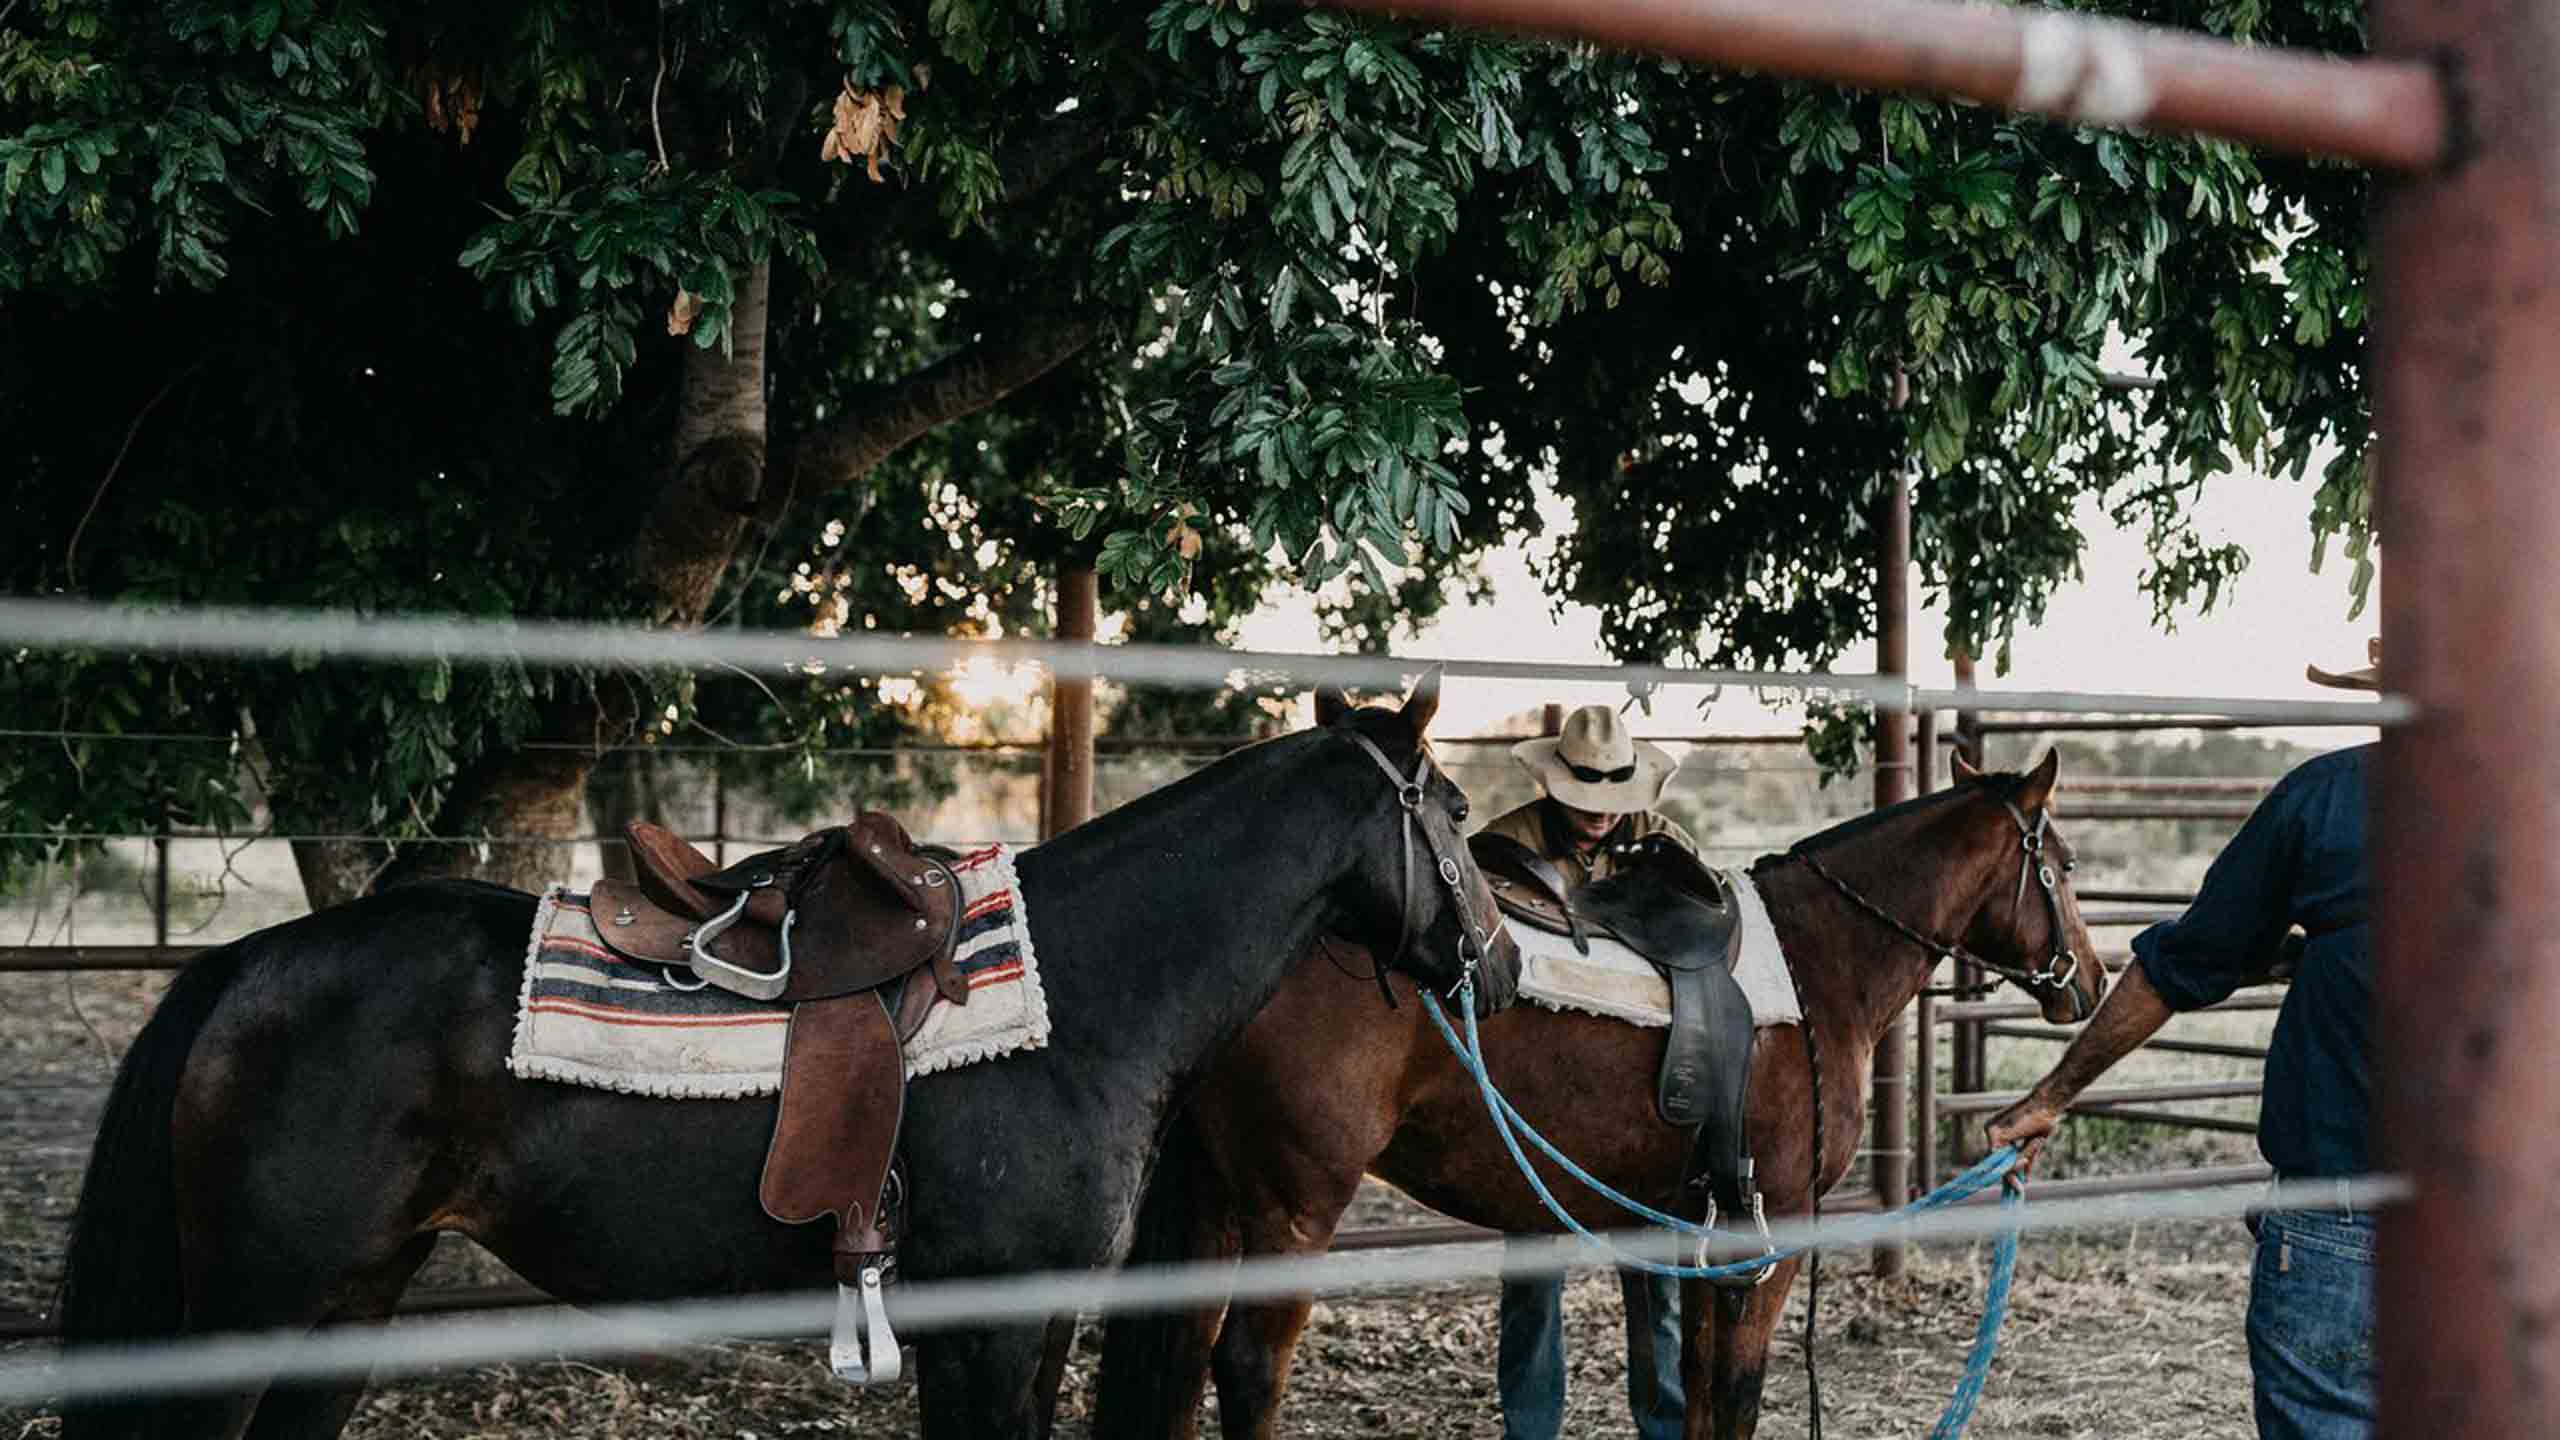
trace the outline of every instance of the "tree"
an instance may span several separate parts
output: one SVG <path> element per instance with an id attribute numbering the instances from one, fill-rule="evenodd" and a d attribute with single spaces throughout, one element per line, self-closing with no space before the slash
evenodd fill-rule
<path id="1" fill-rule="evenodd" d="M 1183 514 L 1216 510 L 1313 577 L 1456 544 L 1467 490 L 1438 460 L 1461 409 L 1418 328 L 1370 301 L 1455 223 L 1459 199 L 1491 173 L 1614 148 L 1607 68 L 1534 49 L 1285 9 L 1169 2 L 1150 12 L 1053 0 L 664 5 L 605 12 L 548 0 L 470 9 L 314 0 L 38 0 L 0 43 L 0 280 L 19 332 L 0 405 L 34 444 L 18 480 L 11 588 L 158 604 L 222 601 L 701 622 L 789 617 L 752 555 L 833 513 L 866 586 L 915 549 L 881 498 L 895 491 L 964 497 L 934 514 L 935 540 L 967 530 L 1024 561 L 1085 550 L 1133 597 L 1181 583 Z M 283 827 L 466 836 L 566 834 L 596 752 L 689 702 L 683 679 L 432 666 L 394 672 L 35 656 L 0 683 L 12 714 L 242 736 Z M 20 755 L 9 764 L 9 807 L 39 827 L 171 811 L 183 820 L 239 820 L 233 757 L 204 746 L 131 768 Z M 1005 572 L 966 618 L 912 603 L 850 607 L 884 627 L 1024 624 L 1039 602 L 1029 575 Z M 383 879 L 466 870 L 525 883 L 549 871 L 553 849 L 409 846 Z M 312 846 L 303 855 L 315 899 L 337 899 L 376 877 L 383 856 Z M 1621 202 L 1595 183 L 1554 201 L 1606 213 Z M 1535 280 L 1547 259 L 1524 243 L 1516 272 Z M 1032 465 L 1008 441 L 1055 447 Z"/>
<path id="2" fill-rule="evenodd" d="M 1914 565 L 1954 618 L 1949 643 L 2000 658 L 2058 585 L 2078 575 L 2080 503 L 2148 529 L 2155 561 L 2143 580 L 2158 622 L 2214 602 L 2248 557 L 2196 535 L 2186 510 L 2206 482 L 2245 462 L 2297 480 L 2319 448 L 2334 448 L 2307 507 L 2322 539 L 2345 538 L 2358 605 L 2371 575 L 2364 489 L 2364 172 L 2347 165 L 2259 155 L 2219 142 L 2101 133 L 1979 107 L 1695 74 L 1675 102 L 1639 110 L 1669 163 L 1651 175 L 1687 256 L 1644 301 L 1543 318 L 1480 283 L 1506 197 L 1488 187 L 1460 242 L 1425 266 L 1422 302 L 1471 396 L 1472 437 L 1490 467 L 1550 466 L 1575 515 L 1550 583 L 1556 597 L 1597 606 L 1619 654 L 1739 667 L 1823 666 L 1873 632 L 1874 513 L 1886 477 L 1913 469 Z M 2311 3 L 2075 6 L 2333 52 L 2364 50 L 2361 6 Z M 2102 357 L 2120 338 L 2157 385 L 2110 385 Z M 1497 337 L 1542 320 L 1536 344 L 1506 350 Z M 1633 234 L 1601 236 L 1594 258 L 1613 255 Z"/>
<path id="3" fill-rule="evenodd" d="M 1147 633 L 1219 633 L 1272 576 L 1352 585 L 1340 624 L 1364 645 L 1465 582 L 1465 556 L 1533 528 L 1541 473 L 1576 507 L 1550 590 L 1600 606 L 1619 654 L 1733 664 L 1828 663 L 1869 629 L 1866 518 L 1883 472 L 1918 457 L 1915 556 L 1969 646 L 1997 648 L 2076 567 L 2075 505 L 2090 496 L 2154 526 L 2160 614 L 2211 598 L 2245 558 L 2198 541 L 2181 517 L 2194 488 L 2241 459 L 2295 473 L 2333 441 L 2318 522 L 2361 546 L 2361 176 L 2210 143 L 2115 137 L 1958 106 L 1871 97 L 1250 0 L 684 3 L 607 12 L 541 0 L 465 12 L 358 0 L 39 0 L 0 45 L 0 289 L 25 343 L 0 362 L 0 408 L 28 446 L 11 587 L 149 603 L 233 601 L 772 625 L 840 604 L 763 562 L 835 545 L 843 624 L 988 630 L 1039 624 L 1044 567 L 1090 559 Z M 563 833 L 598 744 L 702 712 L 689 677 L 232 667 L 51 656 L 0 677 L 10 714 L 238 734 L 255 747 L 281 823 L 446 835 Z M 0 761 L 18 828 L 234 805 L 228 757 Z M 2295 0 L 2141 12 L 2257 39 L 2361 49 L 2360 16 L 2341 0 Z M 760 735 L 899 725 L 867 681 L 811 676 L 746 707 Z M 550 855 L 410 850 L 392 876 L 462 868 L 535 879 Z M 2101 383 L 2109 338 L 2132 342 L 2162 383 L 2135 393 Z M 312 867 L 334 896 L 381 862 L 361 854 Z M 965 604 L 941 588 L 992 570 Z"/>

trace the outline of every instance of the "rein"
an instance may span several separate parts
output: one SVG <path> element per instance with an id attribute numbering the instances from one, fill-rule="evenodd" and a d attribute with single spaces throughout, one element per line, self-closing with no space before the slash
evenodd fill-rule
<path id="1" fill-rule="evenodd" d="M 1681 1279 L 1723 1280 L 1753 1277 L 1796 1255 L 1819 1254 L 1808 1244 L 1721 1264 L 1704 1263 L 1714 1230 L 1661 1212 L 1619 1192 L 1570 1159 L 1526 1121 L 1496 1087 L 1482 1061 L 1472 981 L 1461 980 L 1454 997 L 1467 1032 L 1463 1041 L 1448 1021 L 1435 995 L 1423 993 L 1423 1006 L 1462 1067 L 1477 1084 L 1495 1129 L 1517 1168 L 1548 1212 L 1564 1229 L 1601 1249 L 1619 1267 Z M 1697 1260 L 1689 1264 L 1667 1264 L 1628 1254 L 1582 1225 L 1558 1202 L 1521 1147 L 1523 1135 L 1576 1181 L 1627 1212 L 1696 1241 Z M 1931 1434 L 1931 1440 L 1958 1440 L 1974 1408 L 1996 1351 L 2018 1239 L 2018 1227 L 2014 1222 L 1997 1241 L 1991 1285 L 1966 1371 Z M 1942 1208 L 1995 1184 L 2004 1186 L 2004 1207 L 2013 1219 L 2025 1193 L 2016 1146 L 2003 1146 L 1952 1179 L 1893 1213 L 1911 1215 Z M 1815 1198 L 1818 1216 L 1820 1158 L 1817 1150 Z"/>
<path id="2" fill-rule="evenodd" d="M 1937 959 L 1969 964 L 2029 990 L 2069 990 L 2079 961 L 2068 944 L 2055 870 L 2042 854 L 2050 812 L 2040 808 L 2032 825 L 2013 803 L 2002 801 L 2020 831 L 2022 854 L 2018 887 L 2012 905 L 2013 918 L 2031 876 L 2037 880 L 2048 909 L 2052 950 L 2042 968 L 2007 964 L 1976 955 L 1961 944 L 1938 940 L 1912 927 L 1835 875 L 1810 851 L 1798 846 L 1764 863 L 1801 862 L 1858 909 Z M 1925 993 L 1947 996 L 1987 993 L 1994 986 L 1962 986 L 1930 990 Z"/>

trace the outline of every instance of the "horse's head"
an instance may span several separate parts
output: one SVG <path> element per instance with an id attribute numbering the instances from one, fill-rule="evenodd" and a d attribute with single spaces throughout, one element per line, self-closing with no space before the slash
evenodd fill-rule
<path id="1" fill-rule="evenodd" d="M 1503 925 L 1494 897 L 1463 838 L 1469 803 L 1465 794 L 1438 766 L 1425 737 L 1439 701 L 1439 671 L 1435 667 L 1423 677 L 1400 707 L 1353 707 L 1339 688 L 1321 687 L 1315 693 L 1317 725 L 1340 739 L 1341 763 L 1353 774 L 1351 813 L 1359 830 L 1337 932 L 1365 946 L 1386 967 L 1402 970 L 1424 988 L 1449 991 L 1489 962 L 1513 966 L 1516 946 Z"/>
<path id="2" fill-rule="evenodd" d="M 2050 749 L 2039 767 L 2025 774 L 1979 772 L 1957 754 L 1952 765 L 1967 805 L 1978 810 L 1983 859 L 1981 902 L 1961 933 L 1964 947 L 2035 998 L 2046 1020 L 2058 1024 L 2078 1023 L 2094 1012 L 2106 988 L 2106 973 L 2072 891 L 2073 852 L 2050 820 L 2050 806 L 2058 771 L 2058 753 Z"/>

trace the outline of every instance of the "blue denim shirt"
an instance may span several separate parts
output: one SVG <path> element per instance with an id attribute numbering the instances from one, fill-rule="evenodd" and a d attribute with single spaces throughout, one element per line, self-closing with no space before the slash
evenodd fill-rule
<path id="1" fill-rule="evenodd" d="M 2154 987 L 2174 1010 L 2215 1004 L 2269 966 L 2290 927 L 2300 925 L 2307 935 L 2270 1043 L 2259 1123 L 2259 1149 L 2280 1175 L 2325 1178 L 2366 1173 L 2370 1082 L 2369 1022 L 2373 954 L 2367 920 L 2370 881 L 2365 838 L 2368 765 L 2377 746 L 2366 745 L 2324 755 L 2297 767 L 2277 784 L 2210 868 L 2193 905 L 2178 919 L 2152 926 L 2135 937 L 2132 950 Z"/>

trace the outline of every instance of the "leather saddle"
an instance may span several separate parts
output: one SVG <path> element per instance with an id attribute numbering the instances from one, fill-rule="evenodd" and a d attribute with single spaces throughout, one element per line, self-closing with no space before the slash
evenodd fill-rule
<path id="1" fill-rule="evenodd" d="M 788 1225 L 835 1218 L 834 1267 L 840 1291 L 832 1359 L 837 1374 L 856 1383 L 896 1379 L 901 1359 L 880 1295 L 894 1275 L 901 1198 L 896 1161 L 907 1079 L 902 1045 L 937 1002 L 968 1003 L 954 959 L 960 904 L 951 851 L 917 845 L 891 815 L 864 811 L 853 821 L 722 868 L 673 833 L 642 821 L 625 827 L 636 879 L 598 881 L 589 901 L 604 943 L 626 959 L 684 972 L 744 996 L 791 1005 L 778 1117 L 759 1185 L 759 1201 L 771 1217 Z"/>
<path id="2" fill-rule="evenodd" d="M 1585 955 L 1594 937 L 1614 940 L 1652 963 L 1670 985 L 1673 1012 L 1657 1083 L 1656 1108 L 1664 1122 L 1695 1132 L 1685 1184 L 1706 1190 L 1713 1203 L 1729 1213 L 1751 1214 L 1758 1199 L 1745 1122 L 1754 1026 L 1747 999 L 1732 974 L 1741 939 L 1739 906 L 1727 879 L 1667 836 L 1648 837 L 1622 849 L 1610 876 L 1579 888 L 1570 888 L 1556 865 L 1510 837 L 1478 832 L 1469 843 L 1501 909 L 1514 921 L 1567 938 Z"/>

